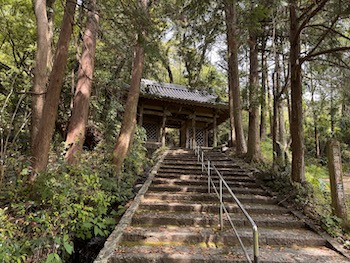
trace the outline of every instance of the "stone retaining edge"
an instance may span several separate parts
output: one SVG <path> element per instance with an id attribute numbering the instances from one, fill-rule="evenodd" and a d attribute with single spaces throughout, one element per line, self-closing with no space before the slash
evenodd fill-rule
<path id="1" fill-rule="evenodd" d="M 154 178 L 160 166 L 163 161 L 169 150 L 166 150 L 162 155 L 150 172 L 147 179 L 135 197 L 130 206 L 124 214 L 115 228 L 115 229 L 107 239 L 102 250 L 99 253 L 97 257 L 93 263 L 108 263 L 109 258 L 113 255 L 117 245 L 120 243 L 124 230 L 131 224 L 132 218 L 139 206 L 145 193 L 146 193 Z"/>

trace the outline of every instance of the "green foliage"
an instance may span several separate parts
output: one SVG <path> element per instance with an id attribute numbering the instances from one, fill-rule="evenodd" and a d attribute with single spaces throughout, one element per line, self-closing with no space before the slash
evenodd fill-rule
<path id="1" fill-rule="evenodd" d="M 93 152 L 84 151 L 79 158 L 80 162 L 74 166 L 67 166 L 63 161 L 64 152 L 57 148 L 58 155 L 50 165 L 48 171 L 39 175 L 35 184 L 31 186 L 26 184 L 26 177 L 30 172 L 30 167 L 23 166 L 22 170 L 18 171 L 14 179 L 16 183 L 9 183 L 1 189 L 2 193 L 0 201 L 0 258 L 5 262 L 22 262 L 36 258 L 44 259 L 48 262 L 64 262 L 74 251 L 74 242 L 78 239 L 90 239 L 95 236 L 107 236 L 113 228 L 118 217 L 125 211 L 124 206 L 125 202 L 133 196 L 133 186 L 146 163 L 144 143 L 145 139 L 145 130 L 140 128 L 135 135 L 133 147 L 125 162 L 125 171 L 122 175 L 122 180 L 118 180 L 113 175 L 113 167 L 111 163 L 112 146 L 101 142 Z"/>
<path id="2" fill-rule="evenodd" d="M 272 164 L 273 160 L 273 153 L 272 140 L 270 138 L 266 137 L 265 140 L 261 141 L 260 147 L 261 149 L 261 153 L 263 157 L 266 161 L 267 163 Z"/>

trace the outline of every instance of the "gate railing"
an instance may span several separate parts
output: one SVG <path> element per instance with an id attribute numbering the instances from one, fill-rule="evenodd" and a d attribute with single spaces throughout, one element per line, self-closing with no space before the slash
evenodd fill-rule
<path id="1" fill-rule="evenodd" d="M 259 240 L 258 227 L 243 206 L 225 180 L 221 174 L 215 166 L 205 155 L 203 149 L 198 145 L 195 149 L 195 153 L 198 158 L 198 162 L 201 162 L 202 169 L 202 173 L 206 172 L 208 176 L 208 193 L 211 193 L 211 189 L 213 189 L 217 196 L 219 200 L 220 204 L 220 211 L 219 216 L 221 231 L 224 227 L 224 222 L 223 218 L 224 214 L 225 214 L 238 240 L 247 259 L 251 263 L 259 263 Z M 226 189 L 241 211 L 249 222 L 251 226 L 253 234 L 252 236 L 253 242 L 253 253 L 254 259 L 252 261 L 234 224 L 232 218 L 225 205 L 223 198 L 223 190 Z M 215 185 L 213 179 L 212 170 L 219 179 L 219 186 Z"/>

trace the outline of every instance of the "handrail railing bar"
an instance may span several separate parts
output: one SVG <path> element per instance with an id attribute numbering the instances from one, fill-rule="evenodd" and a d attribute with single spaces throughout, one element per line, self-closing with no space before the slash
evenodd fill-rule
<path id="1" fill-rule="evenodd" d="M 234 225 L 230 215 L 227 210 L 223 201 L 223 184 L 229 193 L 236 203 L 238 207 L 243 213 L 244 215 L 250 223 L 252 227 L 253 233 L 253 241 L 254 259 L 254 263 L 259 263 L 259 253 L 258 234 L 258 230 L 257 226 L 233 192 L 227 183 L 223 178 L 221 174 L 215 166 L 209 159 L 204 157 L 204 152 L 199 146 L 195 148 L 195 152 L 198 156 L 198 161 L 200 160 L 202 163 L 202 171 L 205 169 L 208 175 L 208 192 L 210 193 L 211 185 L 220 201 L 220 221 L 221 229 L 223 229 L 223 211 L 224 211 L 237 237 L 247 259 L 250 263 L 252 262 L 240 237 Z M 212 178 L 211 170 L 215 171 L 215 172 L 219 178 L 219 192 Z M 204 159 L 206 159 L 207 167 L 204 163 Z"/>
<path id="2" fill-rule="evenodd" d="M 249 254 L 246 249 L 240 236 L 239 235 L 237 230 L 225 206 L 224 205 L 224 209 L 226 216 L 227 214 L 227 218 L 233 230 L 234 231 L 237 238 L 246 257 L 249 262 L 252 263 L 251 258 L 250 260 Z"/>
<path id="3" fill-rule="evenodd" d="M 239 200 L 233 192 L 227 183 L 223 178 L 221 174 L 213 164 L 213 167 L 215 171 L 216 171 L 219 177 L 223 182 L 229 192 L 233 197 L 235 201 L 239 207 L 240 209 L 249 221 L 253 226 L 256 226 L 255 222 L 252 219 L 249 214 L 248 214 Z"/>

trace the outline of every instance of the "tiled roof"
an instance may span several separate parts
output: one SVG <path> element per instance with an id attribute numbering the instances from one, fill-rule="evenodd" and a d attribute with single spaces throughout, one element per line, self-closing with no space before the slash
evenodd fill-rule
<path id="1" fill-rule="evenodd" d="M 217 105 L 218 104 L 223 104 L 218 98 L 218 97 L 214 95 L 209 93 L 196 90 L 191 90 L 184 86 L 173 84 L 166 83 L 162 83 L 150 80 L 142 79 L 141 84 L 141 95 L 148 97 L 163 99 L 182 100 L 180 101 L 192 102 Z"/>

